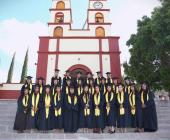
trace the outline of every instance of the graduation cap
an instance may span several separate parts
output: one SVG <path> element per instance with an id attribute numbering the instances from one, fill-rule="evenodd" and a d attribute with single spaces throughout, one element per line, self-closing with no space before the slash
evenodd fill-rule
<path id="1" fill-rule="evenodd" d="M 52 87 L 48 84 L 49 85 L 45 85 L 45 88 L 50 88 Z"/>
<path id="2" fill-rule="evenodd" d="M 59 72 L 60 70 L 59 69 L 55 69 L 55 72 Z"/>
<path id="3" fill-rule="evenodd" d="M 31 76 L 27 76 L 26 78 L 31 80 L 33 77 Z"/>
<path id="4" fill-rule="evenodd" d="M 110 72 L 105 73 L 108 75 L 112 73 Z"/>
<path id="5" fill-rule="evenodd" d="M 101 74 L 101 72 L 99 71 L 95 72 L 98 74 Z"/>
<path id="6" fill-rule="evenodd" d="M 82 72 L 80 71 L 78 71 L 77 74 L 82 74 Z"/>
<path id="7" fill-rule="evenodd" d="M 44 78 L 42 77 L 38 77 L 37 80 L 42 80 L 43 82 Z"/>
<path id="8" fill-rule="evenodd" d="M 130 77 L 125 77 L 124 80 L 130 80 Z"/>
<path id="9" fill-rule="evenodd" d="M 101 79 L 102 80 L 106 80 L 106 78 L 102 76 Z"/>
<path id="10" fill-rule="evenodd" d="M 95 84 L 95 87 L 100 87 L 100 85 L 99 84 Z"/>
<path id="11" fill-rule="evenodd" d="M 87 72 L 86 75 L 91 74 L 89 75 L 94 75 L 90 72 Z"/>
<path id="12" fill-rule="evenodd" d="M 71 71 L 67 70 L 64 72 L 68 73 Z"/>
<path id="13" fill-rule="evenodd" d="M 113 84 L 109 83 L 105 86 L 110 87 L 112 87 L 112 85 Z"/>
<path id="14" fill-rule="evenodd" d="M 124 84 L 122 83 L 118 83 L 118 87 L 119 86 L 121 85 L 123 88 Z"/>
<path id="15" fill-rule="evenodd" d="M 35 88 L 38 87 L 40 88 L 40 85 L 39 84 L 35 84 L 34 86 Z"/>

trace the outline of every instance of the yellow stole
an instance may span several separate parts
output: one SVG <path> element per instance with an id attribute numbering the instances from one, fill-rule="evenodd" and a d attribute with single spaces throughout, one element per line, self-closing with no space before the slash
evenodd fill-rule
<path id="1" fill-rule="evenodd" d="M 71 98 L 69 94 L 68 96 L 68 103 L 71 104 L 72 104 Z M 74 105 L 78 104 L 77 103 L 77 98 L 74 94 Z"/>
<path id="2" fill-rule="evenodd" d="M 89 91 L 93 96 L 94 92 L 94 87 L 90 87 L 89 90 Z"/>
<path id="3" fill-rule="evenodd" d="M 55 92 L 54 99 L 54 103 L 56 107 L 57 103 L 58 102 L 61 100 L 61 94 L 60 96 L 61 92 L 60 94 L 56 93 Z M 61 116 L 61 107 L 58 109 L 55 108 L 55 115 L 56 117 Z"/>
<path id="4" fill-rule="evenodd" d="M 107 115 L 109 115 L 110 111 L 110 103 L 113 99 L 114 97 L 114 93 L 113 92 L 109 93 L 108 92 L 105 94 L 106 106 Z M 111 94 L 110 101 L 109 98 L 109 94 Z"/>
<path id="5" fill-rule="evenodd" d="M 22 102 L 23 106 L 26 107 L 28 106 L 28 102 L 29 96 L 27 95 L 23 97 Z"/>
<path id="6" fill-rule="evenodd" d="M 33 92 L 32 97 L 32 103 L 31 116 L 34 117 L 38 109 L 39 98 L 40 96 L 38 92 L 35 99 L 35 94 Z"/>
<path id="7" fill-rule="evenodd" d="M 95 108 L 95 116 L 100 116 L 100 111 L 99 107 L 100 101 L 100 93 L 96 94 L 95 92 L 94 96 L 94 100 Z"/>
<path id="8" fill-rule="evenodd" d="M 50 95 L 46 94 L 45 97 L 45 105 L 46 119 L 47 119 L 49 115 L 49 110 L 51 103 L 51 99 Z"/>
<path id="9" fill-rule="evenodd" d="M 129 95 L 130 93 L 130 86 L 126 86 L 125 91 L 126 93 L 127 91 Z"/>
<path id="10" fill-rule="evenodd" d="M 42 94 L 43 88 L 42 84 L 40 87 L 40 94 Z"/>
<path id="11" fill-rule="evenodd" d="M 70 93 L 69 92 L 69 88 L 70 87 L 66 86 L 66 94 Z"/>
<path id="12" fill-rule="evenodd" d="M 120 107 L 119 111 L 120 115 L 124 115 L 125 114 L 125 110 L 123 106 L 124 100 L 124 94 L 123 90 L 120 94 L 120 91 L 117 95 L 117 98 L 119 105 L 120 103 Z"/>
<path id="13" fill-rule="evenodd" d="M 107 84 L 109 80 L 110 79 L 110 83 L 114 83 L 113 82 L 112 78 L 108 78 L 107 77 L 106 82 Z"/>
<path id="14" fill-rule="evenodd" d="M 28 87 L 29 85 L 29 94 L 33 93 L 32 92 L 32 84 L 28 84 L 30 85 L 26 84 L 25 87 Z"/>
<path id="15" fill-rule="evenodd" d="M 131 108 L 131 114 L 134 115 L 135 115 L 136 111 L 135 104 L 136 106 L 135 97 L 135 93 L 131 92 L 129 95 L 129 101 Z"/>
<path id="16" fill-rule="evenodd" d="M 144 92 L 142 91 L 141 95 L 141 99 L 142 107 L 145 103 L 144 98 Z M 149 99 L 149 97 L 147 93 L 147 102 Z"/>
<path id="17" fill-rule="evenodd" d="M 86 95 L 86 92 L 83 96 L 83 102 L 84 102 L 86 106 L 84 110 L 84 114 L 85 116 L 89 116 L 90 114 L 89 104 L 90 96 Z"/>
<path id="18" fill-rule="evenodd" d="M 83 87 L 82 89 L 82 87 L 78 87 L 77 91 L 78 89 L 78 95 L 80 96 L 82 92 Z"/>

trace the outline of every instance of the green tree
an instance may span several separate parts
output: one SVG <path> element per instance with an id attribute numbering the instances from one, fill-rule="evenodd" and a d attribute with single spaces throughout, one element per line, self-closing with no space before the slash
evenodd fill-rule
<path id="1" fill-rule="evenodd" d="M 15 53 L 14 53 L 10 66 L 8 73 L 7 82 L 7 83 L 11 83 L 12 81 L 13 73 L 14 67 L 15 57 Z"/>
<path id="2" fill-rule="evenodd" d="M 161 0 L 161 6 L 154 9 L 151 18 L 145 16 L 140 20 L 138 20 L 138 27 L 137 32 L 136 34 L 132 34 L 130 38 L 127 42 L 127 45 L 131 47 L 129 49 L 131 56 L 129 63 L 124 63 L 125 74 L 132 77 L 134 79 L 138 82 L 145 80 L 149 81 L 151 85 L 152 89 L 160 89 L 164 88 L 165 90 L 170 91 L 170 1 L 168 0 Z"/>
<path id="3" fill-rule="evenodd" d="M 27 49 L 25 57 L 23 66 L 22 70 L 20 83 L 23 83 L 26 76 L 27 76 L 28 62 L 28 51 L 30 50 Z"/>

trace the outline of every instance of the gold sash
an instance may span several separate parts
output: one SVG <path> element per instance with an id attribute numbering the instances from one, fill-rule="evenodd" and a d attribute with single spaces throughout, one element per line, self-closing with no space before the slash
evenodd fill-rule
<path id="1" fill-rule="evenodd" d="M 38 109 L 39 97 L 40 97 L 39 93 L 37 93 L 36 98 L 35 100 L 35 94 L 33 92 L 32 97 L 32 103 L 31 116 L 34 117 Z"/>
<path id="2" fill-rule="evenodd" d="M 120 94 L 119 92 L 117 97 L 118 101 L 119 105 L 120 103 L 120 110 L 119 108 L 120 115 L 124 115 L 125 114 L 125 110 L 123 106 L 124 100 L 124 94 L 123 90 Z"/>
<path id="3" fill-rule="evenodd" d="M 144 98 L 144 92 L 142 91 L 141 95 L 141 99 L 142 107 L 145 103 Z M 147 102 L 149 99 L 149 97 L 147 93 Z"/>
<path id="4" fill-rule="evenodd" d="M 97 94 L 99 95 L 95 94 L 94 96 L 95 110 L 95 116 L 100 116 L 100 111 L 99 107 L 100 101 L 100 93 Z"/>
<path id="5" fill-rule="evenodd" d="M 105 95 L 106 103 L 106 107 L 107 115 L 109 115 L 110 111 L 110 103 L 113 99 L 114 97 L 114 93 L 113 92 L 109 93 L 107 92 Z M 111 94 L 110 101 L 109 98 L 109 94 Z"/>
<path id="6" fill-rule="evenodd" d="M 68 103 L 71 104 L 72 104 L 71 98 L 69 94 L 68 96 Z M 74 105 L 78 104 L 77 103 L 77 98 L 74 94 Z"/>
<path id="7" fill-rule="evenodd" d="M 26 107 L 28 106 L 28 102 L 29 96 L 27 95 L 23 97 L 22 102 L 23 106 Z"/>
<path id="8" fill-rule="evenodd" d="M 85 116 L 89 116 L 90 114 L 89 103 L 90 97 L 89 96 L 84 94 L 83 98 L 83 102 L 87 105 L 86 106 L 84 110 L 84 114 Z M 87 97 L 87 98 L 86 99 L 86 97 Z"/>
<path id="9" fill-rule="evenodd" d="M 45 97 L 45 105 L 46 119 L 47 119 L 49 115 L 49 110 L 51 102 L 51 99 L 50 95 L 46 94 Z"/>
<path id="10" fill-rule="evenodd" d="M 61 99 L 60 95 L 57 93 L 54 95 L 54 101 L 55 107 L 57 104 L 57 100 L 59 102 Z M 56 117 L 61 116 L 61 106 L 59 109 L 55 109 L 55 115 Z"/>
<path id="11" fill-rule="evenodd" d="M 69 92 L 69 88 L 70 87 L 66 86 L 66 94 L 70 93 Z"/>
<path id="12" fill-rule="evenodd" d="M 129 96 L 129 101 L 131 108 L 131 114 L 134 115 L 135 115 L 136 111 L 135 106 L 136 105 L 135 98 L 135 93 L 131 92 Z"/>

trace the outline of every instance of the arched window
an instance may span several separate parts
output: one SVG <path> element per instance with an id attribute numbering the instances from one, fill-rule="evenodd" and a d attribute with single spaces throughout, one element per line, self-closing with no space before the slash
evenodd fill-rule
<path id="1" fill-rule="evenodd" d="M 102 13 L 96 13 L 95 16 L 95 22 L 98 23 L 104 23 L 104 17 Z"/>
<path id="2" fill-rule="evenodd" d="M 96 37 L 105 37 L 105 29 L 102 27 L 97 27 L 96 30 Z"/>
<path id="3" fill-rule="evenodd" d="M 54 30 L 54 35 L 52 36 L 57 37 L 62 37 L 63 35 L 63 28 L 61 27 L 56 27 Z"/>
<path id="4" fill-rule="evenodd" d="M 59 1 L 56 6 L 56 9 L 65 9 L 65 3 L 63 1 Z"/>
<path id="5" fill-rule="evenodd" d="M 55 18 L 55 23 L 63 23 L 64 21 L 64 14 L 60 12 L 58 13 L 56 13 Z"/>

